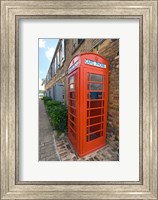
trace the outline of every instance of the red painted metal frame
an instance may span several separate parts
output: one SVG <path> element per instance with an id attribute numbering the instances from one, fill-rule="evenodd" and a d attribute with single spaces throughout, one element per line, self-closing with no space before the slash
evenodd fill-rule
<path id="1" fill-rule="evenodd" d="M 90 53 L 82 53 L 74 57 L 71 62 L 68 69 L 68 136 L 75 150 L 80 157 L 82 157 L 106 145 L 106 134 L 107 118 L 108 96 L 108 84 L 109 62 L 105 58 L 95 53 L 88 52 Z M 75 99 L 73 100 L 70 97 L 70 79 L 73 75 L 75 78 Z M 87 59 L 105 64 L 107 68 L 102 68 L 85 64 L 85 59 Z M 89 92 L 102 92 L 102 99 L 88 99 L 87 94 Z M 92 81 L 88 80 L 88 76 L 89 72 L 91 74 L 100 75 L 105 78 L 101 81 Z M 91 90 L 87 88 L 88 83 L 102 84 L 102 90 Z M 99 130 L 87 134 L 87 130 L 91 131 L 89 127 L 97 125 L 101 124 Z M 97 102 L 101 102 L 101 106 L 94 108 L 87 108 L 88 104 L 90 107 L 90 102 Z M 94 116 L 87 116 L 88 109 L 90 114 L 91 109 L 94 111 L 101 109 L 101 114 L 97 114 Z M 76 113 L 71 115 L 72 105 L 72 101 L 74 101 Z M 94 138 L 94 133 L 98 133 L 99 137 L 90 141 L 90 138 Z M 101 121 L 99 123 L 94 121 L 97 117 L 101 117 Z M 88 121 L 90 123 L 90 119 L 93 119 L 94 125 L 90 124 L 86 125 Z M 74 116 L 75 121 L 73 129 L 71 125 L 74 120 L 71 120 Z M 72 128 L 75 132 L 74 136 L 71 132 Z"/>

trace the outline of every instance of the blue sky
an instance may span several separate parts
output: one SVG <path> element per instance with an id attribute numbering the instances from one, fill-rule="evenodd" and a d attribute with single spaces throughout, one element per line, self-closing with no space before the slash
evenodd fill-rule
<path id="1" fill-rule="evenodd" d="M 43 38 L 39 39 L 39 44 L 38 42 L 39 46 L 39 89 L 43 89 L 41 88 L 40 87 L 42 78 L 43 79 L 45 79 L 48 69 L 50 65 L 50 63 L 52 59 L 54 52 L 58 42 L 58 39 L 50 39 Z"/>

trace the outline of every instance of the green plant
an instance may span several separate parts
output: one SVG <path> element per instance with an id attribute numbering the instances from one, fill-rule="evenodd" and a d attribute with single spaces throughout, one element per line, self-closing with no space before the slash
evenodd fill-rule
<path id="1" fill-rule="evenodd" d="M 67 111 L 68 113 L 67 108 L 65 105 L 58 105 L 60 106 L 55 106 L 52 113 L 51 118 L 53 125 L 55 128 L 56 129 L 62 132 L 68 131 L 67 130 L 67 118 L 68 116 Z"/>
<path id="2" fill-rule="evenodd" d="M 51 122 L 54 128 L 59 131 L 62 132 L 67 132 L 67 123 L 68 111 L 67 106 L 62 104 L 62 103 L 58 101 L 52 100 L 48 97 L 44 97 L 43 99 L 45 104 L 46 109 L 48 114 L 51 119 Z"/>
<path id="3" fill-rule="evenodd" d="M 42 99 L 46 105 L 47 101 L 53 100 L 50 98 L 50 97 L 44 96 Z"/>

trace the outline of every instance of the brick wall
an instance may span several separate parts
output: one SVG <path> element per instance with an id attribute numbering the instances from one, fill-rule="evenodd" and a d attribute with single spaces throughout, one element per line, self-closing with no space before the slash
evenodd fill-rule
<path id="1" fill-rule="evenodd" d="M 99 49 L 98 53 L 105 57 L 106 58 L 110 61 L 109 76 L 109 86 L 108 113 L 108 124 L 107 129 L 110 133 L 111 132 L 115 133 L 116 138 L 120 137 L 119 136 L 119 40 L 108 40 L 106 45 L 104 47 L 104 44 L 99 47 Z"/>
<path id="2" fill-rule="evenodd" d="M 81 52 L 88 51 L 97 52 L 101 55 L 103 56 L 110 61 L 109 76 L 109 90 L 108 109 L 108 124 L 107 128 L 108 132 L 113 132 L 118 139 L 119 135 L 119 41 L 118 39 L 114 40 L 109 39 L 105 40 L 99 44 L 98 44 L 101 40 L 98 39 L 94 40 L 90 39 L 86 39 L 76 51 L 73 55 L 73 56 L 80 53 Z M 95 46 L 96 44 L 96 48 Z"/>

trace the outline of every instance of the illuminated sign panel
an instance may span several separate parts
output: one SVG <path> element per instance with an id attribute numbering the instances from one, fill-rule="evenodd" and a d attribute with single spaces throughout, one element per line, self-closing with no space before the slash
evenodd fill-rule
<path id="1" fill-rule="evenodd" d="M 85 64 L 98 67 L 102 68 L 106 68 L 106 65 L 102 63 L 91 60 L 85 59 Z"/>
<path id="2" fill-rule="evenodd" d="M 77 67 L 79 63 L 79 60 L 77 60 L 68 70 L 69 73 Z"/>

